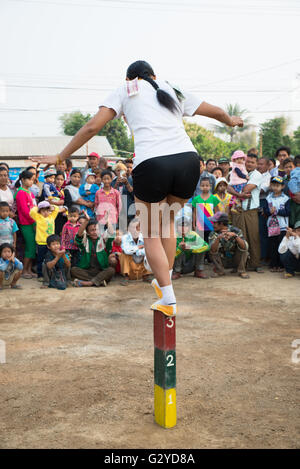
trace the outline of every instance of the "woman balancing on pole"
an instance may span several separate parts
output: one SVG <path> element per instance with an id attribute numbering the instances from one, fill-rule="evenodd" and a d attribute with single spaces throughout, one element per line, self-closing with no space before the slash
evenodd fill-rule
<path id="1" fill-rule="evenodd" d="M 128 67 L 125 84 L 108 96 L 100 106 L 98 113 L 86 124 L 82 127 L 59 155 L 47 157 L 33 158 L 33 161 L 55 164 L 68 158 L 94 136 L 112 119 L 124 116 L 134 136 L 135 148 L 134 168 L 132 174 L 136 206 L 139 213 L 147 260 L 155 277 L 152 283 L 159 300 L 150 307 L 154 310 L 158 310 L 169 316 L 175 315 L 177 311 L 176 301 L 171 279 L 176 247 L 176 235 L 174 227 L 174 220 L 176 213 L 193 194 L 199 179 L 200 167 L 196 151 L 184 128 L 182 117 L 198 115 L 213 118 L 232 127 L 236 126 L 243 127 L 243 120 L 239 117 L 232 117 L 220 108 L 201 101 L 198 97 L 172 87 L 168 82 L 158 80 L 151 66 L 146 61 L 136 61 Z M 158 213 L 159 221 L 153 219 L 153 215 Z M 168 235 L 163 236 L 167 231 Z"/>

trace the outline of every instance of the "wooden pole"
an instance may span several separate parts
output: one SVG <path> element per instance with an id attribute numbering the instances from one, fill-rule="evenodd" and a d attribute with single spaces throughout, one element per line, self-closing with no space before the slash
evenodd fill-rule
<path id="1" fill-rule="evenodd" d="M 154 408 L 155 420 L 157 424 L 165 428 L 171 428 L 175 426 L 177 421 L 176 404 L 176 321 L 175 317 L 169 317 L 158 311 L 153 311 L 154 337 Z"/>

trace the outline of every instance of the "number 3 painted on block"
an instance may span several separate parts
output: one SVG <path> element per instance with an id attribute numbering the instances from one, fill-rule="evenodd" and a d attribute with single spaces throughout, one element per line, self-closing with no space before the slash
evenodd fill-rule
<path id="1" fill-rule="evenodd" d="M 171 322 L 166 324 L 168 328 L 172 328 L 174 326 L 174 322 L 172 318 L 170 318 L 167 320 Z"/>

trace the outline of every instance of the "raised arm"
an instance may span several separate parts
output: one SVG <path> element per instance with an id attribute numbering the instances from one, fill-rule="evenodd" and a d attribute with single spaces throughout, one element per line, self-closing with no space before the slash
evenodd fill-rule
<path id="1" fill-rule="evenodd" d="M 221 108 L 217 106 L 212 105 L 203 101 L 197 109 L 193 115 L 199 115 L 215 119 L 222 123 L 223 123 L 231 127 L 240 126 L 238 127 L 243 127 L 244 124 L 242 118 L 235 116 L 231 116 L 225 111 Z"/>
<path id="2" fill-rule="evenodd" d="M 99 132 L 105 125 L 108 122 L 114 118 L 116 114 L 114 110 L 110 108 L 101 107 L 95 116 L 82 127 L 75 135 L 72 139 L 66 146 L 58 155 L 42 157 L 35 157 L 29 158 L 35 162 L 49 164 L 56 164 L 68 158 Z"/>

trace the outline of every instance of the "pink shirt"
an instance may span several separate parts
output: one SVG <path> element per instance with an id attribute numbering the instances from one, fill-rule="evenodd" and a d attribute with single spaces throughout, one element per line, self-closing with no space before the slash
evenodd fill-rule
<path id="1" fill-rule="evenodd" d="M 120 192 L 114 188 L 110 188 L 110 191 L 107 195 L 103 188 L 101 188 L 96 192 L 95 201 L 95 211 L 97 218 L 98 222 L 102 224 L 106 224 L 106 212 L 108 212 L 108 219 L 110 223 L 115 224 L 118 222 L 119 215 L 121 211 L 122 205 Z"/>
<path id="2" fill-rule="evenodd" d="M 19 219 L 20 224 L 23 225 L 30 225 L 34 223 L 36 222 L 29 216 L 30 209 L 31 210 L 36 204 L 36 203 L 34 195 L 30 192 L 26 190 L 22 189 L 21 189 L 17 192 L 16 197 L 17 211 Z"/>
<path id="3" fill-rule="evenodd" d="M 64 225 L 63 227 L 61 239 L 61 246 L 62 248 L 67 250 L 71 249 L 77 249 L 78 251 L 78 247 L 75 243 L 75 237 L 80 227 L 80 223 L 76 223 L 75 225 L 71 224 L 68 220 Z"/>

